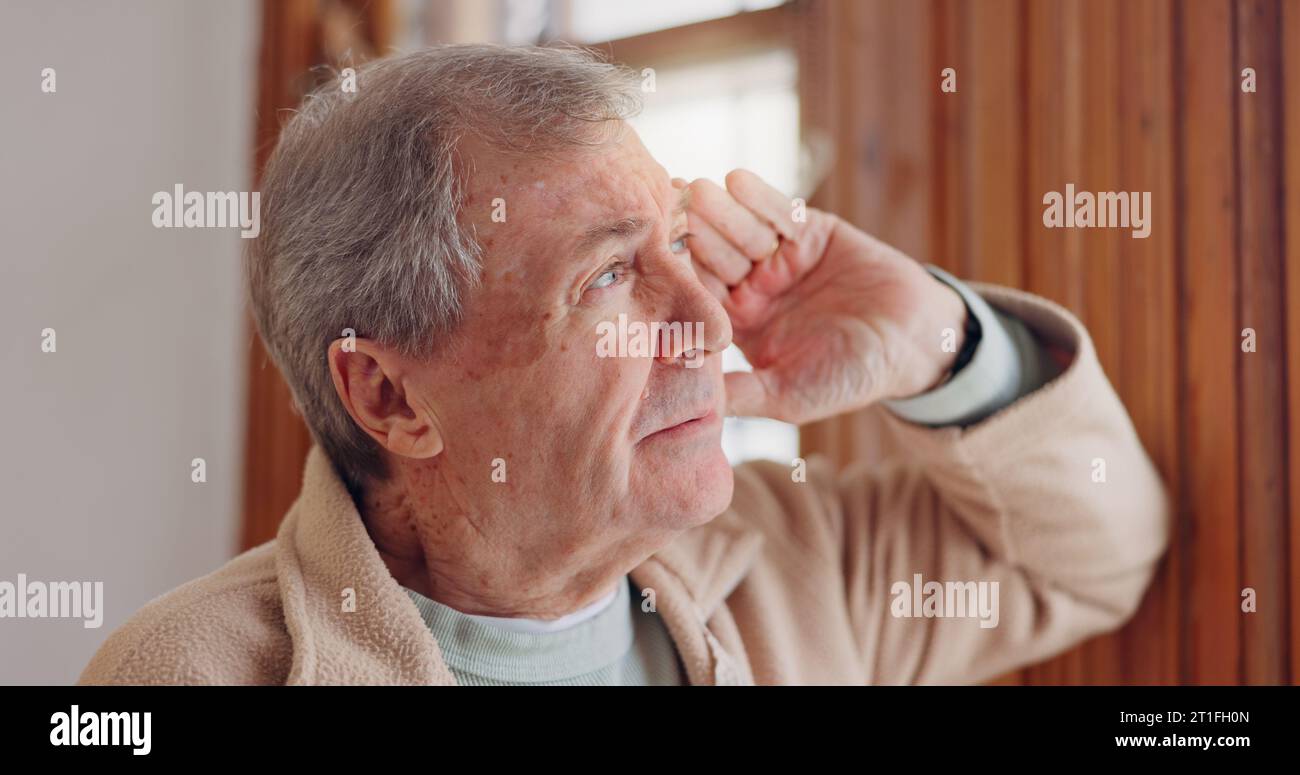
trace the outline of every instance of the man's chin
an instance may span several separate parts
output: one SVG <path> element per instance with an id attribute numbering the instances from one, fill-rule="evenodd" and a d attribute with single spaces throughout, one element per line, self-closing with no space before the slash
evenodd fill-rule
<path id="1" fill-rule="evenodd" d="M 730 504 L 734 488 L 734 471 L 718 443 L 711 448 L 681 455 L 674 458 L 644 461 L 639 471 L 648 477 L 640 484 L 652 492 L 652 496 L 662 504 L 662 513 L 673 528 L 684 529 L 707 523 L 727 509 Z"/>
<path id="2" fill-rule="evenodd" d="M 730 506 L 734 489 L 734 472 L 729 462 L 719 446 L 716 457 L 701 473 L 701 481 L 697 484 L 700 503 L 695 524 L 705 524 L 723 512 Z"/>

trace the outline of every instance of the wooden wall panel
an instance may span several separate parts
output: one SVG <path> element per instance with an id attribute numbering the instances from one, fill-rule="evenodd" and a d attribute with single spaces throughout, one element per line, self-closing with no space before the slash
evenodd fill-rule
<path id="1" fill-rule="evenodd" d="M 1245 431 L 1240 458 L 1243 586 L 1256 590 L 1258 613 L 1242 616 L 1243 681 L 1250 684 L 1275 684 L 1286 680 L 1286 612 L 1288 608 L 1285 545 L 1286 527 L 1286 465 L 1284 360 L 1285 356 L 1281 228 L 1281 144 L 1280 129 L 1281 66 L 1279 45 L 1280 7 L 1274 0 L 1239 0 L 1236 9 L 1237 71 L 1252 66 L 1257 74 L 1257 93 L 1235 92 L 1238 108 L 1240 310 L 1242 327 L 1253 327 L 1257 333 L 1257 352 L 1240 354 L 1241 426 Z"/>
<path id="2" fill-rule="evenodd" d="M 928 1 L 931 65 L 920 69 L 912 57 L 895 58 L 893 69 L 860 69 L 871 54 L 822 55 L 819 67 L 839 82 L 841 105 L 853 105 L 830 129 L 838 149 L 849 149 L 815 202 L 889 238 L 903 225 L 930 225 L 930 254 L 916 255 L 974 278 L 1025 288 L 1065 304 L 1088 325 L 1103 366 L 1129 409 L 1136 428 L 1167 484 L 1177 518 L 1171 546 L 1140 609 L 1123 631 L 1093 640 L 1064 655 L 998 680 L 1002 683 L 1275 683 L 1300 681 L 1300 494 L 1292 484 L 1300 470 L 1300 376 L 1300 35 L 1300 3 L 1271 0 L 998 0 L 994 2 Z M 1124 230 L 1044 229 L 1042 195 L 1068 183 L 1080 190 L 1152 192 L 1151 237 L 1135 240 Z M 829 36 L 839 52 L 885 47 L 911 39 L 900 32 L 898 4 L 809 0 L 808 9 L 856 7 L 833 28 L 804 30 L 812 50 Z M 914 198 L 892 196 L 891 160 L 857 155 L 864 143 L 876 153 L 906 147 L 909 160 L 928 165 L 930 218 L 917 215 Z M 856 435 L 872 433 L 872 425 L 851 417 L 804 434 L 804 449 L 816 453 L 831 436 L 838 460 L 889 452 Z M 910 141 L 919 119 L 927 120 L 931 153 L 920 152 Z M 939 70 L 957 67 L 958 94 L 939 92 Z M 1257 70 L 1258 92 L 1242 94 L 1240 70 L 1247 65 Z M 1250 585 L 1260 597 L 1257 613 L 1241 612 L 1241 590 Z M 1241 328 L 1257 330 L 1257 352 L 1241 352 Z M 825 128 L 816 104 L 805 105 L 806 129 Z"/>
<path id="3" fill-rule="evenodd" d="M 1288 493 L 1289 625 L 1290 683 L 1300 686 L 1300 304 L 1295 303 L 1300 297 L 1300 2 L 1283 3 L 1281 29 L 1283 58 L 1281 79 L 1282 93 L 1284 177 L 1283 188 L 1283 214 L 1285 298 L 1291 302 L 1285 305 L 1287 355 L 1286 359 L 1288 467 L 1287 471 Z"/>
<path id="4" fill-rule="evenodd" d="M 965 73 L 958 71 L 958 95 L 938 95 L 948 100 L 962 94 L 963 86 L 969 94 L 958 103 L 970 110 L 964 124 L 967 130 L 962 156 L 966 197 L 959 210 L 968 210 L 967 241 L 963 259 L 964 276 L 988 282 L 1017 286 L 1023 283 L 1024 216 L 1026 206 L 1032 208 L 1032 203 L 1026 200 L 1023 177 L 1026 167 L 1024 134 L 1027 126 L 1018 104 L 1025 80 L 1024 51 L 1028 44 L 1023 40 L 1021 20 L 1025 3 L 1016 0 L 1000 0 L 981 4 L 961 3 L 957 15 L 967 31 L 962 35 L 963 57 L 972 65 Z M 937 94 L 937 85 L 930 85 L 928 93 Z"/>
<path id="5" fill-rule="evenodd" d="M 1235 140 L 1231 105 L 1238 87 L 1234 69 L 1231 0 L 1214 0 L 1180 7 L 1179 105 L 1181 114 L 1179 217 L 1182 290 L 1183 413 L 1186 441 L 1179 463 L 1184 473 L 1184 508 L 1180 513 L 1180 540 L 1176 548 L 1183 560 L 1185 680 L 1196 683 L 1237 683 L 1240 654 L 1239 599 L 1238 467 L 1240 453 L 1236 372 L 1240 357 L 1237 317 Z"/>
<path id="6" fill-rule="evenodd" d="M 1070 0 L 1064 2 L 1028 3 L 1025 8 L 1028 53 L 1025 68 L 1025 95 L 1018 111 L 1026 127 L 1024 149 L 1027 160 L 1027 178 L 1019 184 L 1026 206 L 1014 210 L 1016 227 L 1025 231 L 1025 248 L 1021 257 L 1025 267 L 1022 287 L 1075 309 L 1068 297 L 1083 287 L 1078 281 L 1081 229 L 1044 229 L 1039 215 L 1043 208 L 1040 192 L 1065 191 L 1067 183 L 1074 183 L 1078 190 L 1090 188 L 1090 183 L 1082 178 L 1080 166 L 1080 74 L 1076 63 L 1079 43 L 1079 4 Z"/>

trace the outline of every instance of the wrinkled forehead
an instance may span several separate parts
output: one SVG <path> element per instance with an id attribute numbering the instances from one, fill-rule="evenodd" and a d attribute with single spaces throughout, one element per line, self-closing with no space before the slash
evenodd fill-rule
<path id="1" fill-rule="evenodd" d="M 678 196 L 665 169 L 648 152 L 630 128 L 617 141 L 535 157 L 502 155 L 476 145 L 466 169 L 465 198 L 460 220 L 476 232 L 488 260 L 497 257 L 534 248 L 555 249 L 571 246 L 589 226 L 624 218 L 638 217 L 661 222 L 668 229 Z"/>

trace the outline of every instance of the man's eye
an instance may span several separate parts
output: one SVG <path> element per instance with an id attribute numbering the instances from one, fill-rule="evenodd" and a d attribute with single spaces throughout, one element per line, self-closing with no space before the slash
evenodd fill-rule
<path id="1" fill-rule="evenodd" d="M 622 262 L 611 265 L 608 269 L 603 272 L 590 284 L 589 289 L 597 289 L 609 287 L 617 283 L 626 267 Z"/>
<path id="2" fill-rule="evenodd" d="M 695 235 L 688 232 L 682 235 L 670 244 L 670 250 L 674 253 L 680 253 L 685 251 L 688 249 L 687 240 Z"/>

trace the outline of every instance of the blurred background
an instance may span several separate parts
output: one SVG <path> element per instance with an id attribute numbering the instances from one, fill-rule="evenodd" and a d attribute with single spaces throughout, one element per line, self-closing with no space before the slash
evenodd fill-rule
<path id="1" fill-rule="evenodd" d="M 288 112 L 331 70 L 439 42 L 579 43 L 655 77 L 644 113 L 633 122 L 651 152 L 676 176 L 720 178 L 735 166 L 752 169 L 776 185 L 964 278 L 1028 289 L 1066 305 L 1088 324 L 1101 359 L 1174 496 L 1178 518 L 1174 543 L 1138 615 L 1125 629 L 1003 678 L 998 683 L 1300 683 L 1300 485 L 1300 312 L 1285 302 L 1300 298 L 1300 2 L 1289 0 L 933 0 L 657 0 L 272 0 L 5 1 L 1 6 L 0 205 L 8 240 L 0 256 L 0 322 L 5 334 L 7 416 L 0 451 L 0 580 L 103 580 L 107 605 L 102 629 L 84 629 L 79 620 L 0 620 L 0 683 L 71 683 L 103 639 L 144 603 L 271 537 L 298 490 L 309 438 L 246 316 L 239 274 L 240 239 L 234 229 L 153 229 L 151 195 L 182 182 L 188 190 L 251 190 Z M 871 411 L 799 428 L 768 421 L 727 421 L 724 446 L 733 461 L 824 453 L 840 463 L 896 453 Z M 1137 241 L 1121 230 L 1044 229 L 1042 194 L 1069 184 L 1088 191 L 1152 191 L 1151 238 Z M 57 91 L 41 91 L 43 68 L 57 70 Z M 57 330 L 57 352 L 41 352 L 45 328 Z M 207 481 L 191 482 L 191 462 L 205 459 Z M 943 69 L 955 70 L 956 92 L 940 91 Z M 1256 591 L 1257 612 L 1240 610 L 1245 588 Z M 1255 92 L 1240 89 L 1247 66 L 1255 71 Z M 1254 352 L 1241 349 L 1246 327 L 1255 333 Z M 746 367 L 732 350 L 729 368 Z"/>

